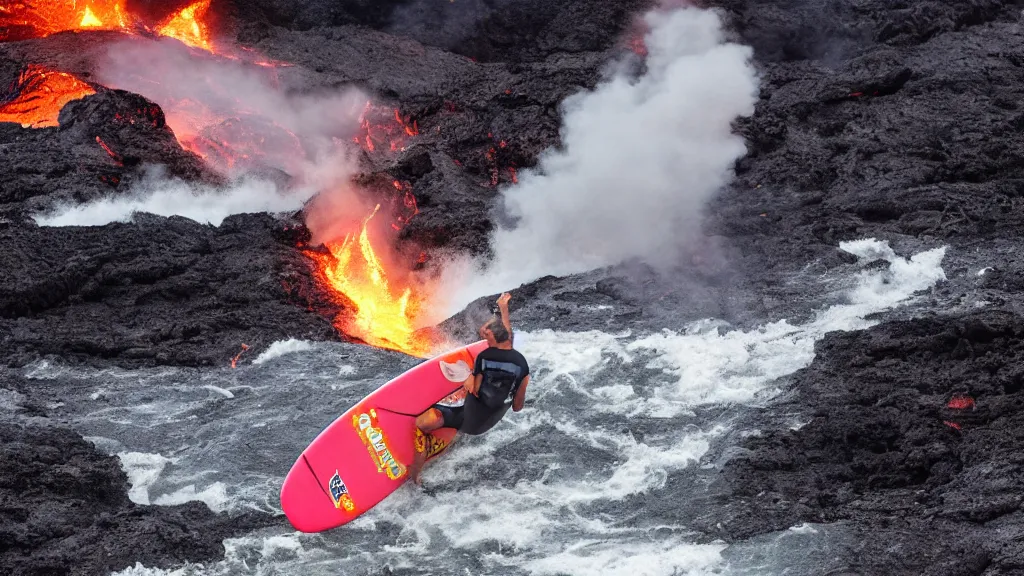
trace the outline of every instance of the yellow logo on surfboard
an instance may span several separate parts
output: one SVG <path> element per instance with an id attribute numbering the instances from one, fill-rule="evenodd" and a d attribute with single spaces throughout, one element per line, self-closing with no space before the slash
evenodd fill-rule
<path id="1" fill-rule="evenodd" d="M 429 458 L 439 453 L 448 445 L 447 441 L 431 434 L 432 435 L 425 435 L 417 428 L 414 432 L 415 437 L 414 442 L 414 446 L 417 452 L 422 452 L 426 451 L 426 458 Z M 430 443 L 429 450 L 427 446 L 428 438 Z"/>
<path id="2" fill-rule="evenodd" d="M 406 474 L 406 468 L 394 458 L 387 444 L 387 440 L 382 429 L 377 426 L 377 416 L 374 409 L 370 409 L 368 413 L 364 412 L 353 416 L 353 423 L 376 466 L 378 473 L 386 473 L 390 479 L 397 480 Z"/>

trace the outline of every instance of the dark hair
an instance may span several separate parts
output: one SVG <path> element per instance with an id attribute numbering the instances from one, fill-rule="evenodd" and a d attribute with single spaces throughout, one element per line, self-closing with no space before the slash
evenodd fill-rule
<path id="1" fill-rule="evenodd" d="M 487 322 L 486 326 L 492 333 L 496 342 L 502 343 L 510 339 L 510 335 L 500 318 L 492 317 L 493 318 Z"/>

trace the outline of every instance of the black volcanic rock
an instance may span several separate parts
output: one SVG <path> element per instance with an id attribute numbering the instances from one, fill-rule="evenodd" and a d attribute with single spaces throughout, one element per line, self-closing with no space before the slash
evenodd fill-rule
<path id="1" fill-rule="evenodd" d="M 1001 525 L 1018 525 L 1024 492 L 1020 447 L 1024 439 L 1024 367 L 1019 360 L 1024 352 L 1024 318 L 1011 312 L 977 312 L 960 318 L 935 317 L 886 323 L 862 332 L 832 333 L 817 345 L 814 363 L 795 375 L 791 394 L 779 403 L 783 411 L 796 409 L 803 425 L 795 430 L 770 427 L 764 433 L 745 442 L 746 451 L 727 464 L 723 475 L 731 490 L 724 506 L 733 516 L 724 529 L 734 538 L 783 529 L 805 522 L 853 521 L 877 531 L 868 542 L 897 542 L 920 551 L 903 559 L 904 566 L 915 573 L 945 574 L 961 560 L 971 564 L 970 555 L 983 555 L 989 574 L 1011 574 L 1024 547 L 996 537 Z M 859 568 L 870 568 L 869 573 L 885 573 L 882 559 L 860 559 Z M 964 548 L 945 545 L 952 540 L 971 543 L 978 548 L 965 556 Z"/>
<path id="2" fill-rule="evenodd" d="M 328 318 L 307 309 L 312 296 L 312 270 L 310 260 L 297 251 L 291 223 L 264 215 L 240 215 L 227 218 L 218 228 L 182 218 L 138 215 L 132 223 L 119 223 L 98 227 L 53 228 L 30 225 L 0 228 L 0 240 L 6 248 L 0 255 L 0 342 L 7 364 L 21 365 L 40 355 L 56 354 L 67 360 L 99 358 L 128 365 L 155 364 L 211 365 L 228 363 L 244 344 L 256 350 L 284 337 L 332 339 L 337 336 Z"/>
<path id="3" fill-rule="evenodd" d="M 310 31 L 320 27 L 365 26 L 394 35 L 407 37 L 425 45 L 437 47 L 484 62 L 526 62 L 543 60 L 555 53 L 601 52 L 610 48 L 633 22 L 633 17 L 654 3 L 648 0 L 570 0 L 559 2 L 540 0 L 443 0 L 439 1 L 391 0 L 383 1 L 361 0 L 311 0 L 300 2 L 273 0 L 255 0 L 238 6 L 236 12 L 243 22 L 242 37 L 265 34 L 267 24 L 299 31 Z"/>
<path id="4" fill-rule="evenodd" d="M 165 122 L 162 109 L 137 94 L 97 87 L 97 93 L 68 103 L 60 112 L 59 127 L 32 129 L 9 123 L 0 123 L 0 160 L 4 165 L 4 177 L 0 179 L 0 212 L 19 218 L 49 209 L 58 204 L 84 202 L 122 193 L 140 179 L 144 166 L 161 166 L 167 174 L 197 182 L 218 183 L 223 180 L 209 169 L 198 156 L 182 149 Z M 0 58 L 0 75 L 4 69 L 8 79 L 16 77 L 23 67 L 15 62 Z"/>
<path id="5" fill-rule="evenodd" d="M 1024 90 L 1024 76 L 1019 57 L 1024 41 L 1018 22 L 1019 12 L 1000 2 L 960 1 L 945 3 L 918 3 L 904 8 L 882 2 L 844 3 L 724 3 L 740 26 L 743 40 L 752 43 L 762 60 L 762 91 L 755 115 L 737 123 L 748 142 L 749 154 L 737 163 L 737 181 L 714 201 L 707 229 L 735 239 L 771 243 L 783 263 L 842 241 L 865 237 L 914 237 L 922 240 L 972 244 L 980 239 L 1015 235 L 1022 223 L 1016 199 L 1021 191 L 1024 141 L 1016 127 Z M 841 26 L 859 41 L 835 54 L 826 54 L 813 35 L 797 33 L 811 22 L 822 32 Z"/>

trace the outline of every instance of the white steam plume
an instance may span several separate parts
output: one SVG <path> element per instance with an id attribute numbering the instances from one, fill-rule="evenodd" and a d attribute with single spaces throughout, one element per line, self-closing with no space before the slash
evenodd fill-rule
<path id="1" fill-rule="evenodd" d="M 157 176 L 148 177 L 133 189 L 132 193 L 109 197 L 82 204 L 60 204 L 48 212 L 34 215 L 34 219 L 39 226 L 100 226 L 113 222 L 129 222 L 137 211 L 166 216 L 183 216 L 199 222 L 219 226 L 226 217 L 234 214 L 264 212 L 276 213 L 299 210 L 310 193 L 306 191 L 296 191 L 291 194 L 281 194 L 272 182 L 246 177 L 241 178 L 225 189 L 202 186 L 164 177 L 160 171 L 156 171 Z"/>
<path id="2" fill-rule="evenodd" d="M 449 280 L 458 283 L 450 308 L 457 309 L 475 297 L 515 287 L 543 276 L 573 274 L 638 257 L 651 261 L 671 259 L 688 232 L 694 232 L 704 204 L 729 180 L 734 162 L 746 153 L 742 138 L 732 133 L 731 124 L 738 116 L 752 115 L 759 88 L 749 47 L 725 42 L 720 18 L 715 12 L 693 8 L 646 13 L 647 70 L 637 79 L 621 71 L 591 91 L 578 94 L 565 101 L 561 148 L 549 150 L 540 157 L 537 169 L 523 172 L 519 184 L 504 190 L 505 209 L 518 221 L 513 229 L 498 229 L 491 238 L 495 256 L 486 268 L 478 263 L 455 265 L 446 273 Z"/>

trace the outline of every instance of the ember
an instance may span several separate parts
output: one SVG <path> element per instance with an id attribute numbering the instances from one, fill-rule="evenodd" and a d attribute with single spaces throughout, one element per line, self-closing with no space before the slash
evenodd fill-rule
<path id="1" fill-rule="evenodd" d="M 369 226 L 381 207 L 378 203 L 370 215 L 363 220 L 360 233 L 347 235 L 342 242 L 330 242 L 325 245 L 331 254 L 308 253 L 318 264 L 328 287 L 345 296 L 351 303 L 354 310 L 344 310 L 335 318 L 335 326 L 344 333 L 358 338 L 373 346 L 401 351 L 415 356 L 424 357 L 431 352 L 432 343 L 428 338 L 415 333 L 413 325 L 422 301 L 411 285 L 403 285 L 388 273 L 372 244 Z"/>
<path id="2" fill-rule="evenodd" d="M 401 204 L 395 206 L 396 218 L 396 222 L 392 223 L 392 228 L 397 231 L 406 225 L 413 216 L 417 215 L 419 211 L 416 199 L 412 192 L 412 188 L 409 183 L 396 180 L 392 184 L 400 194 L 400 198 L 396 198 L 396 204 Z"/>
<path id="3" fill-rule="evenodd" d="M 240 358 L 249 348 L 248 344 L 242 343 L 241 346 L 241 350 L 232 358 L 231 363 L 231 368 L 237 368 L 237 363 Z"/>
<path id="4" fill-rule="evenodd" d="M 975 407 L 975 400 L 969 396 L 955 396 L 946 404 L 948 408 L 960 410 Z"/>
<path id="5" fill-rule="evenodd" d="M 358 120 L 361 132 L 351 139 L 369 152 L 380 150 L 388 150 L 392 152 L 404 151 L 407 139 L 419 134 L 418 122 L 402 116 L 399 110 L 375 105 L 368 101 Z"/>
<path id="6" fill-rule="evenodd" d="M 98 136 L 96 136 L 95 140 L 114 161 L 117 166 L 123 166 L 123 161 L 120 156 L 116 153 Z"/>
<path id="7" fill-rule="evenodd" d="M 25 128 L 38 128 L 58 126 L 58 117 L 61 110 L 67 103 L 96 93 L 92 87 L 70 74 L 50 70 L 41 66 L 30 65 L 21 74 L 18 80 L 10 87 L 8 96 L 0 100 L 0 122 L 12 122 L 21 124 Z"/>

